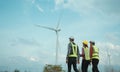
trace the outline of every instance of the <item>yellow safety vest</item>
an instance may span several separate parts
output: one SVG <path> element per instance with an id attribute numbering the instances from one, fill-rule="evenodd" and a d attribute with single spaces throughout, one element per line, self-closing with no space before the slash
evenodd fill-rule
<path id="1" fill-rule="evenodd" d="M 72 48 L 73 53 L 68 56 L 70 57 L 77 57 L 77 45 L 72 43 L 71 42 Z"/>
<path id="2" fill-rule="evenodd" d="M 95 46 L 93 46 L 93 50 L 92 59 L 99 59 L 99 49 Z"/>
<path id="3" fill-rule="evenodd" d="M 86 46 L 86 48 L 82 48 L 84 49 L 85 59 L 86 60 L 90 60 L 89 50 Z"/>

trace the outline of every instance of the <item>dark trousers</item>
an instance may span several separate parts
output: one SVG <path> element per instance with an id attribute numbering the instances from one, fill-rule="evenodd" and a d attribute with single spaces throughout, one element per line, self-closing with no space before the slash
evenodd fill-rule
<path id="1" fill-rule="evenodd" d="M 68 72 L 71 72 L 71 67 L 73 64 L 73 68 L 75 72 L 79 72 L 77 68 L 77 66 L 76 57 L 69 57 L 68 60 Z"/>
<path id="2" fill-rule="evenodd" d="M 98 67 L 99 60 L 97 59 L 92 59 L 92 72 L 99 72 Z"/>
<path id="3" fill-rule="evenodd" d="M 82 62 L 82 67 L 81 65 L 82 72 L 88 72 L 88 65 L 90 64 L 90 60 L 87 60 L 83 59 Z"/>

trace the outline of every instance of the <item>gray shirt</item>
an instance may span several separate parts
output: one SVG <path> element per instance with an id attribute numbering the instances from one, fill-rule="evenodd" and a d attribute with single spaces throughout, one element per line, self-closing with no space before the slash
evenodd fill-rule
<path id="1" fill-rule="evenodd" d="M 71 53 L 72 49 L 72 45 L 71 43 L 73 43 L 75 46 L 76 44 L 73 42 L 70 42 L 68 45 L 68 49 L 66 59 L 66 61 Z M 77 59 L 78 61 L 79 59 L 80 53 L 79 52 L 79 48 L 77 44 Z"/>

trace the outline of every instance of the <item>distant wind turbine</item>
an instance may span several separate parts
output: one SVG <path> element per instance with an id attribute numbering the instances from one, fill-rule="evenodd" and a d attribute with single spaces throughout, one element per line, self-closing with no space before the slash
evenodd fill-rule
<path id="1" fill-rule="evenodd" d="M 111 65 L 111 57 L 110 59 L 111 56 L 108 50 L 107 49 L 107 54 L 109 62 L 109 65 Z"/>
<path id="2" fill-rule="evenodd" d="M 59 39 L 59 34 L 58 34 L 61 30 L 59 27 L 60 23 L 61 17 L 60 17 L 57 24 L 56 28 L 49 27 L 45 26 L 37 25 L 35 26 L 39 27 L 51 30 L 55 32 L 56 34 L 56 58 L 55 63 L 57 66 L 58 60 L 58 51 L 59 45 L 59 41 L 58 37 Z"/>
<path id="3" fill-rule="evenodd" d="M 107 72 L 113 72 L 113 68 L 111 62 L 111 56 L 110 51 L 107 50 L 108 60 L 109 58 L 109 62 L 108 66 L 109 64 L 109 69 L 107 70 L 111 70 Z"/>

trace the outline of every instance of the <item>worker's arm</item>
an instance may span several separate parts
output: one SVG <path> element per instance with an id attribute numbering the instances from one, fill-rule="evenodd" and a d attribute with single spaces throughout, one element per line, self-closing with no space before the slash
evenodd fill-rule
<path id="1" fill-rule="evenodd" d="M 82 54 L 80 54 L 80 57 L 84 57 L 85 56 L 84 53 L 84 49 L 82 47 Z"/>
<path id="2" fill-rule="evenodd" d="M 90 43 L 90 59 L 92 59 L 93 49 L 92 45 Z"/>

